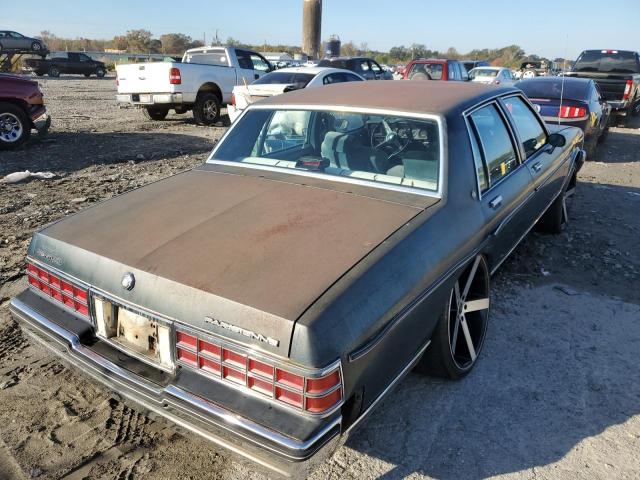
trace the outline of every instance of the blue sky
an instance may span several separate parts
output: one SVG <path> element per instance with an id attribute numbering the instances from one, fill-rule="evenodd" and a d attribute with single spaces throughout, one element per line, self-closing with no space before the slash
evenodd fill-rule
<path id="1" fill-rule="evenodd" d="M 330 34 L 338 34 L 343 41 L 366 42 L 371 49 L 386 50 L 395 45 L 422 43 L 433 49 L 444 50 L 452 46 L 463 52 L 476 48 L 495 48 L 517 43 L 528 52 L 550 57 L 566 56 L 574 59 L 581 50 L 589 48 L 610 48 L 640 50 L 640 0 L 422 0 L 323 0 L 322 38 L 327 39 Z M 302 0 L 176 1 L 158 0 L 66 0 L 57 2 L 38 0 L 22 1 L 0 0 L 0 29 L 12 29 L 27 35 L 36 35 L 43 30 L 48 30 L 60 36 L 71 37 L 110 38 L 129 29 L 144 28 L 158 36 L 163 33 L 181 32 L 200 39 L 205 32 L 209 42 L 217 28 L 222 40 L 230 36 L 248 43 L 270 43 L 301 44 Z"/>

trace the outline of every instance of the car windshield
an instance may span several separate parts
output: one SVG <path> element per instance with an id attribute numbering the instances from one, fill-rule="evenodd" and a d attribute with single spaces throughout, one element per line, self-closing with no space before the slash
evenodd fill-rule
<path id="1" fill-rule="evenodd" d="M 303 88 L 314 78 L 314 74 L 291 72 L 273 72 L 265 75 L 252 83 L 254 85 L 281 84 L 292 84 L 299 88 Z"/>
<path id="2" fill-rule="evenodd" d="M 610 51 L 584 51 L 577 60 L 574 66 L 574 71 L 593 72 L 630 73 L 640 73 L 640 67 L 635 53 L 628 51 Z"/>
<path id="3" fill-rule="evenodd" d="M 321 110 L 295 110 L 256 108 L 247 111 L 214 150 L 209 161 L 226 161 L 288 170 L 309 171 L 324 175 L 434 191 L 439 190 L 440 154 L 439 126 L 436 120 L 404 117 L 393 115 Z"/>
<path id="4" fill-rule="evenodd" d="M 473 78 L 480 77 L 496 77 L 499 72 L 498 70 L 493 69 L 475 68 L 469 72 L 469 77 L 473 79 Z"/>
<path id="5" fill-rule="evenodd" d="M 553 78 L 533 79 L 520 81 L 517 85 L 530 99 L 546 98 L 557 99 L 561 98 L 577 100 L 585 100 L 587 96 L 589 80 L 578 79 L 560 78 Z"/>

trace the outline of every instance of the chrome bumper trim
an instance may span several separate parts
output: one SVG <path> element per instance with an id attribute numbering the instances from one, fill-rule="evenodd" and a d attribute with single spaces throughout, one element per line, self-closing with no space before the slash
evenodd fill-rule
<path id="1" fill-rule="evenodd" d="M 13 298 L 10 304 L 11 313 L 39 342 L 67 360 L 75 360 L 71 364 L 107 386 L 116 385 L 123 389 L 112 388 L 117 393 L 151 411 L 172 421 L 180 426 L 200 435 L 216 444 L 266 468 L 286 476 L 299 469 L 295 465 L 301 465 L 312 457 L 324 458 L 330 454 L 338 441 L 342 417 L 338 416 L 307 440 L 300 441 L 276 432 L 172 385 L 164 387 L 149 382 L 120 367 L 82 344 L 78 336 L 46 318 L 19 298 Z M 212 431 L 184 418 L 185 416 L 193 418 L 213 427 Z"/>

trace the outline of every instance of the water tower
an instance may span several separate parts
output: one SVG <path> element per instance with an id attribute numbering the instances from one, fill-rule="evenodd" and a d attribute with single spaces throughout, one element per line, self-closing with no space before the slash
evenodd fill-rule
<path id="1" fill-rule="evenodd" d="M 322 6 L 322 0 L 303 0 L 303 24 L 302 47 L 302 51 L 308 55 L 311 59 L 318 59 L 320 54 L 321 34 Z"/>

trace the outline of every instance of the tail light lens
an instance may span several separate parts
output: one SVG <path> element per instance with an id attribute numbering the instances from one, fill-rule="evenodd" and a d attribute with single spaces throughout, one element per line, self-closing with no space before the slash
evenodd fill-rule
<path id="1" fill-rule="evenodd" d="M 625 88 L 623 95 L 623 100 L 628 100 L 630 97 L 633 84 L 632 80 L 628 80 L 626 83 Z"/>
<path id="2" fill-rule="evenodd" d="M 232 106 L 236 107 L 236 98 L 234 93 L 232 91 L 231 102 Z"/>
<path id="3" fill-rule="evenodd" d="M 339 365 L 327 372 L 310 372 L 303 374 L 266 360 L 255 358 L 249 353 L 217 344 L 212 341 L 206 341 L 193 334 L 176 330 L 176 357 L 179 364 L 214 379 L 241 387 L 256 393 L 260 396 L 311 414 L 323 414 L 332 410 L 341 404 L 343 397 L 343 384 Z"/>
<path id="4" fill-rule="evenodd" d="M 174 67 L 170 69 L 169 76 L 169 80 L 170 84 L 177 85 L 181 84 L 181 73 L 179 69 Z"/>
<path id="5" fill-rule="evenodd" d="M 119 86 L 119 79 L 117 75 L 116 76 L 116 86 Z"/>
<path id="6" fill-rule="evenodd" d="M 53 274 L 31 263 L 27 263 L 27 272 L 29 285 L 33 288 L 42 292 L 59 303 L 64 305 L 81 315 L 87 317 L 89 316 L 88 301 L 88 291 L 78 287 L 67 281 L 61 277 Z"/>
<path id="7" fill-rule="evenodd" d="M 585 117 L 587 113 L 586 112 L 586 108 L 582 107 L 568 106 L 561 106 L 559 110 L 559 118 L 578 118 Z"/>

